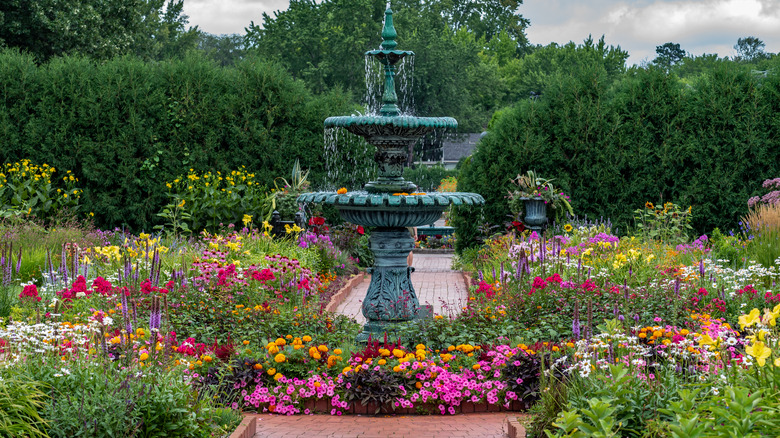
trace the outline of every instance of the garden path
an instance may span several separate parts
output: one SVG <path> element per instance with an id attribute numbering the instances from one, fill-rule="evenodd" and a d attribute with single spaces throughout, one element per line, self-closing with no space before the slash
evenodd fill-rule
<path id="1" fill-rule="evenodd" d="M 467 290 L 462 273 L 451 269 L 452 253 L 434 254 L 424 254 L 414 253 L 413 266 L 415 270 L 411 277 L 420 304 L 432 304 L 435 314 L 440 315 L 450 316 L 460 313 L 462 307 L 466 304 L 468 297 Z M 341 313 L 355 318 L 359 324 L 365 324 L 365 319 L 361 310 L 361 306 L 370 282 L 370 277 L 366 276 L 362 282 L 354 288 L 349 295 L 338 307 L 337 313 Z"/>
<path id="2" fill-rule="evenodd" d="M 288 416 L 269 414 L 261 414 L 257 416 L 257 431 L 253 438 L 283 438 L 303 437 L 307 438 L 324 437 L 349 437 L 372 438 L 393 437 L 434 438 L 463 437 L 486 438 L 503 438 L 507 436 L 505 419 L 511 416 L 524 418 L 523 414 L 503 412 L 501 413 L 478 413 L 441 416 L 443 415 L 377 416 L 346 415 L 342 416 L 318 415 L 302 415 Z"/>

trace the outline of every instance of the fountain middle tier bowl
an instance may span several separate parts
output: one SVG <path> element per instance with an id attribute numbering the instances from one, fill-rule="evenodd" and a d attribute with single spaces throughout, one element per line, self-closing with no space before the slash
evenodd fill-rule
<path id="1" fill-rule="evenodd" d="M 346 221 L 359 225 L 370 227 L 416 227 L 434 223 L 450 205 L 484 205 L 484 200 L 481 195 L 475 193 L 455 192 L 423 194 L 413 194 L 370 193 L 363 191 L 355 191 L 342 194 L 334 192 L 316 192 L 300 195 L 297 199 L 297 203 L 323 203 L 335 206 Z"/>

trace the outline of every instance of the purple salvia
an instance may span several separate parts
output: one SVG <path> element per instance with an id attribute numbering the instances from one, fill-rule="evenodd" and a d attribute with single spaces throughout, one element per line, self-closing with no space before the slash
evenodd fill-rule
<path id="1" fill-rule="evenodd" d="M 19 248 L 17 259 L 16 272 L 18 276 L 19 273 L 21 268 L 22 258 L 22 248 Z"/>
<path id="2" fill-rule="evenodd" d="M 703 259 L 700 259 L 699 268 L 700 278 L 703 279 L 705 278 L 705 268 Z"/>
<path id="3" fill-rule="evenodd" d="M 133 325 L 134 327 L 138 327 L 137 316 L 137 305 L 134 299 L 131 302 L 132 306 L 131 311 L 132 309 L 132 315 Z"/>
<path id="4" fill-rule="evenodd" d="M 480 281 L 484 281 L 484 277 L 481 269 L 479 270 L 478 271 L 478 277 Z"/>
<path id="5" fill-rule="evenodd" d="M 502 261 L 500 264 L 500 282 L 503 284 L 505 280 L 505 275 L 504 264 Z"/>
<path id="6" fill-rule="evenodd" d="M 127 299 L 127 295 L 124 291 L 120 292 L 120 296 L 122 308 L 122 315 L 125 322 L 125 327 L 128 334 L 132 332 L 132 328 L 131 321 L 129 317 L 129 311 Z"/>
<path id="7" fill-rule="evenodd" d="M 65 245 L 63 244 L 61 256 L 60 272 L 65 285 L 66 285 L 70 282 L 68 280 L 69 278 L 67 266 L 67 253 L 65 247 Z"/>
<path id="8" fill-rule="evenodd" d="M 572 327 L 573 335 L 576 340 L 579 340 L 581 335 L 580 323 L 579 314 L 579 305 L 578 301 L 575 301 L 574 308 L 574 313 L 572 321 Z"/>
<path id="9" fill-rule="evenodd" d="M 132 266 L 130 260 L 125 253 L 124 260 L 124 277 L 125 281 L 129 283 L 131 278 L 132 270 Z"/>
<path id="10" fill-rule="evenodd" d="M 153 254 L 151 272 L 150 274 L 151 280 L 154 286 L 157 287 L 159 286 L 159 281 L 160 261 L 159 252 L 156 247 Z"/>
<path id="11" fill-rule="evenodd" d="M 675 282 L 674 290 L 676 297 L 680 298 L 679 297 L 680 285 L 680 279 L 676 277 Z"/>
<path id="12" fill-rule="evenodd" d="M 497 278 L 496 275 L 496 271 L 495 266 L 492 266 L 492 281 L 495 282 Z"/>

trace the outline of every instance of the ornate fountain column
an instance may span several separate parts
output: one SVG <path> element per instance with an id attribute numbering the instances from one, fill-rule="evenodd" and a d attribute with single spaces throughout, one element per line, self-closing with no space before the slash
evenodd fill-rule
<path id="1" fill-rule="evenodd" d="M 410 275 L 414 270 L 406 265 L 407 254 L 414 248 L 414 242 L 406 227 L 415 227 L 433 223 L 449 205 L 481 205 L 485 201 L 480 195 L 471 193 L 439 193 L 429 194 L 415 193 L 418 186 L 402 177 L 409 148 L 422 136 L 436 128 L 456 128 L 458 122 L 449 117 L 413 117 L 401 115 L 397 103 L 398 98 L 395 89 L 395 65 L 406 56 L 412 56 L 414 52 L 395 50 L 397 34 L 393 25 L 392 12 L 388 4 L 382 35 L 383 41 L 379 50 L 365 52 L 383 64 L 385 79 L 380 116 L 353 116 L 331 117 L 325 120 L 325 127 L 340 127 L 364 138 L 378 149 L 374 157 L 378 168 L 377 180 L 366 183 L 363 191 L 353 191 L 342 194 L 331 192 L 316 192 L 302 195 L 296 200 L 300 203 L 314 202 L 334 205 L 347 222 L 373 228 L 370 239 L 370 248 L 375 257 L 374 266 L 367 271 L 371 274 L 371 281 L 362 306 L 362 312 L 367 321 L 356 341 L 365 343 L 370 336 L 378 338 L 394 324 L 430 315 L 432 309 L 420 306 Z"/>

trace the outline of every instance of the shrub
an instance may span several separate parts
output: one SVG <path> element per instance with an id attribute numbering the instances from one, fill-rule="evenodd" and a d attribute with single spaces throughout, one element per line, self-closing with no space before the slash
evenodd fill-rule
<path id="1" fill-rule="evenodd" d="M 534 168 L 541 174 L 554 175 L 559 186 L 572 197 L 572 204 L 579 213 L 594 217 L 610 217 L 617 228 L 625 230 L 632 221 L 630 207 L 639 199 L 675 200 L 681 205 L 693 205 L 696 215 L 691 224 L 696 231 L 701 232 L 717 227 L 728 229 L 737 217 L 746 213 L 745 199 L 754 194 L 755 180 L 761 181 L 780 172 L 780 152 L 769 139 L 778 137 L 778 127 L 773 118 L 780 106 L 776 98 L 780 84 L 780 74 L 774 73 L 760 79 L 738 64 L 724 63 L 687 88 L 673 76 L 653 67 L 630 69 L 620 80 L 615 80 L 598 67 L 586 65 L 570 74 L 555 77 L 541 99 L 521 102 L 497 114 L 469 161 L 464 164 L 459 180 L 459 190 L 480 193 L 486 198 L 485 217 L 492 224 L 502 223 L 509 210 L 505 197 L 512 177 L 521 169 Z M 478 222 L 479 211 L 465 211 L 466 218 L 460 222 Z"/>
<path id="2" fill-rule="evenodd" d="M 327 177 L 322 142 L 322 122 L 327 115 L 348 112 L 347 97 L 338 91 L 313 98 L 300 81 L 294 80 L 281 66 L 250 57 L 233 67 L 222 67 L 195 52 L 181 59 L 147 63 L 127 56 L 98 63 L 83 58 L 66 56 L 38 66 L 30 56 L 7 50 L 0 52 L 0 83 L 7 84 L 0 92 L 0 162 L 13 162 L 25 158 L 34 163 L 46 163 L 58 169 L 69 169 L 80 178 L 79 185 L 85 190 L 80 199 L 83 211 L 94 212 L 96 225 L 103 227 L 123 225 L 148 230 L 164 221 L 155 216 L 168 201 L 165 183 L 192 169 L 200 174 L 206 171 L 227 173 L 244 165 L 247 171 L 255 174 L 259 184 L 270 186 L 277 175 L 286 174 L 297 157 L 303 168 L 311 169 L 311 179 L 319 183 Z"/>

